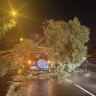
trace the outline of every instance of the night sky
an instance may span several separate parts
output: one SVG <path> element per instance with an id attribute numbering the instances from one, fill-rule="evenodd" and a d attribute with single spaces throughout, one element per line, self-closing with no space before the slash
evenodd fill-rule
<path id="1" fill-rule="evenodd" d="M 3 13 L 4 10 L 10 10 L 10 8 L 13 8 L 18 11 L 19 15 L 20 14 L 25 16 L 16 16 L 17 22 L 18 31 L 20 31 L 27 35 L 31 34 L 32 33 L 36 33 L 43 34 L 41 26 L 42 22 L 46 20 L 47 19 L 63 20 L 68 21 L 69 19 L 73 19 L 74 17 L 78 17 L 81 23 L 82 24 L 88 26 L 91 30 L 90 38 L 91 38 L 90 42 L 89 43 L 96 43 L 96 31 L 95 33 L 96 27 L 96 5 L 95 0 L 0 0 L 0 17 L 5 16 L 7 12 Z M 95 47 L 96 44 L 94 44 Z"/>

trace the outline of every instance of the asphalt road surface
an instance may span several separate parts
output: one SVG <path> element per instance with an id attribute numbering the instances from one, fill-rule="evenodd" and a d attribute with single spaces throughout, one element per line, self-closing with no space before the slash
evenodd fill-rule
<path id="1" fill-rule="evenodd" d="M 74 82 L 72 83 L 66 83 L 65 81 L 64 85 L 57 84 L 55 81 L 51 80 L 47 80 L 37 79 L 25 82 L 22 82 L 23 84 L 19 89 L 15 90 L 15 93 L 11 95 L 7 95 L 10 96 L 96 96 L 96 74 L 95 72 L 91 72 L 91 76 L 87 77 L 81 76 L 77 73 L 73 74 L 72 78 L 70 79 Z M 2 84 L 4 83 L 1 83 L 0 86 L 0 96 L 6 96 L 6 91 L 7 93 L 6 88 L 7 88 L 5 82 L 4 85 L 5 83 L 4 87 Z"/>
<path id="2" fill-rule="evenodd" d="M 71 84 L 67 83 L 64 83 L 64 85 L 60 85 L 55 82 L 52 80 L 43 80 L 35 79 L 37 80 L 27 81 L 29 82 L 24 82 L 24 85 L 20 87 L 20 89 L 13 95 L 11 96 L 95 96 L 96 92 L 96 90 L 95 86 L 96 88 L 95 84 L 94 87 L 89 85 L 91 84 L 89 82 L 91 81 L 87 81 L 87 84 L 86 81 L 83 81 L 83 84 L 81 81 L 75 82 Z M 0 96 L 2 96 L 1 94 Z"/>

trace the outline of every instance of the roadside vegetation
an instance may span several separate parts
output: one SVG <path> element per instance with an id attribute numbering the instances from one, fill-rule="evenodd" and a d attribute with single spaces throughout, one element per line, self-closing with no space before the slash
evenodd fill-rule
<path id="1" fill-rule="evenodd" d="M 5 51 L 5 47 L 3 50 L 3 44 L 2 44 L 3 42 L 4 43 L 2 39 L 4 38 L 2 37 L 5 37 L 8 32 L 17 25 L 16 24 L 16 23 L 14 19 L 11 19 L 5 22 L 2 22 L 1 26 L 0 27 L 0 40 L 2 40 L 2 43 L 0 42 L 1 43 L 0 51 L 1 49 L 0 54 L 0 77 L 4 76 L 10 68 L 11 66 L 11 62 L 10 64 L 11 61 L 10 56 L 7 55 L 7 52 L 10 51 L 6 49 Z M 5 45 L 6 45 L 6 44 L 5 43 Z"/>

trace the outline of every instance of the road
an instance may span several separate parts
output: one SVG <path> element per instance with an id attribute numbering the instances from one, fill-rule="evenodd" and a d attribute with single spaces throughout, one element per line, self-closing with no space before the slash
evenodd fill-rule
<path id="1" fill-rule="evenodd" d="M 86 77 L 88 76 L 81 76 L 77 74 L 79 73 L 75 73 L 75 75 L 73 75 L 73 77 L 71 79 L 76 87 L 77 87 L 81 90 L 91 95 L 88 96 L 96 96 L 96 72 L 94 72 L 90 71 L 91 76 Z M 86 95 L 85 94 L 85 96 L 86 96 Z"/>
<path id="2" fill-rule="evenodd" d="M 34 80 L 32 81 L 27 82 L 14 94 L 12 95 L 15 96 L 93 96 L 91 95 L 89 94 L 79 88 L 73 84 L 65 84 L 62 86 L 57 84 L 53 81 L 49 80 Z M 94 96 L 96 95 L 92 95 Z"/>
<path id="3" fill-rule="evenodd" d="M 90 77 L 86 77 L 78 75 L 78 73 L 73 74 L 72 78 L 69 78 L 74 82 L 72 83 L 66 83 L 65 81 L 64 85 L 57 84 L 55 81 L 51 80 L 47 80 L 37 79 L 25 82 L 21 82 L 23 83 L 21 87 L 17 90 L 15 90 L 14 94 L 10 95 L 7 96 L 96 96 L 96 74 L 95 72 L 91 72 L 91 76 Z M 3 87 L 1 83 L 0 88 L 0 96 L 6 96 L 4 92 L 6 92 Z"/>
<path id="4" fill-rule="evenodd" d="M 55 81 L 51 80 L 42 80 L 38 79 L 29 81 L 27 82 L 22 82 L 24 83 L 17 92 L 14 92 L 16 93 L 10 96 L 95 96 L 96 94 L 96 77 L 94 77 L 96 73 L 91 73 L 94 74 L 93 76 L 89 77 L 85 78 L 87 77 L 82 77 L 77 74 L 77 73 L 70 79 L 73 80 L 73 83 L 69 84 L 71 83 L 64 83 L 64 85 L 57 84 Z M 1 94 L 0 96 L 2 96 Z"/>

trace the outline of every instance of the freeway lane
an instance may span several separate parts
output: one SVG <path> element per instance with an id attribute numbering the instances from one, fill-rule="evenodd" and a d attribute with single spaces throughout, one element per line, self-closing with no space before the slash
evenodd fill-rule
<path id="1" fill-rule="evenodd" d="M 89 92 L 89 94 L 92 93 L 93 95 L 92 96 L 94 96 L 95 95 L 96 96 L 96 72 L 94 72 L 89 70 L 87 72 L 91 74 L 88 76 L 85 75 L 83 76 L 78 73 L 76 73 L 72 75 L 72 78 L 71 79 L 76 87 L 76 86 L 82 90 L 82 88 L 85 89 L 82 91 L 87 90 L 88 92 L 85 91 L 87 93 Z M 80 87 L 82 87 L 82 88 L 80 88 Z M 80 85 L 78 86 L 78 85 Z M 79 86 L 81 86 L 79 87 Z"/>
<path id="2" fill-rule="evenodd" d="M 27 81 L 29 82 L 24 82 L 23 86 L 19 87 L 21 88 L 15 92 L 16 93 L 9 95 L 12 96 L 94 96 L 96 95 L 91 95 L 86 92 L 83 90 L 82 90 L 73 84 L 69 84 L 65 83 L 64 85 L 60 85 L 55 82 L 52 80 L 45 80 L 35 79 L 37 80 Z M 2 96 L 1 94 L 0 96 Z"/>
<path id="3" fill-rule="evenodd" d="M 92 96 L 96 96 L 95 95 L 82 87 L 77 84 L 74 84 L 74 85 L 82 90 Z"/>

